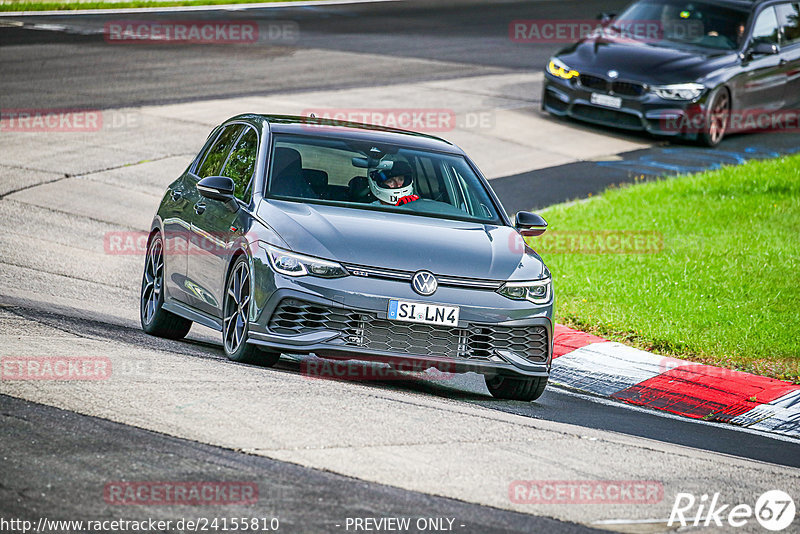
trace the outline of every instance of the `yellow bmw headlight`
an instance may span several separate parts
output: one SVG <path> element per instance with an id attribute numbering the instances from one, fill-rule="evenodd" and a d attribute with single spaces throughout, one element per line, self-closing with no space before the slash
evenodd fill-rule
<path id="1" fill-rule="evenodd" d="M 552 75 L 560 78 L 569 80 L 570 79 L 579 76 L 579 72 L 571 68 L 558 59 L 554 57 L 549 62 L 547 66 L 547 71 Z"/>

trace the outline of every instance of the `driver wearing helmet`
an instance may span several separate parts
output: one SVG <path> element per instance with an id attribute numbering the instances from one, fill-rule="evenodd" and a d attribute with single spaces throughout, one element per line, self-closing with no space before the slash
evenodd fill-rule
<path id="1" fill-rule="evenodd" d="M 405 161 L 395 161 L 391 169 L 385 170 L 378 170 L 372 171 L 369 175 L 369 188 L 373 195 L 378 199 L 378 203 L 385 205 L 401 205 L 420 199 L 417 195 L 413 194 L 413 184 L 414 172 L 411 166 Z"/>

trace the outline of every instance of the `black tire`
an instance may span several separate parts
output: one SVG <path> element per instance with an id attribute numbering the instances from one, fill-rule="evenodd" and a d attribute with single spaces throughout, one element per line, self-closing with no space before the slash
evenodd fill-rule
<path id="1" fill-rule="evenodd" d="M 250 268 L 246 256 L 239 256 L 231 267 L 225 287 L 223 314 L 223 345 L 226 356 L 233 361 L 241 363 L 255 364 L 268 367 L 274 366 L 280 360 L 280 352 L 260 350 L 256 345 L 247 343 L 249 327 L 249 311 L 251 291 Z"/>
<path id="2" fill-rule="evenodd" d="M 147 252 L 140 295 L 140 320 L 143 330 L 150 335 L 171 339 L 182 339 L 187 335 L 192 325 L 191 321 L 163 309 L 164 297 L 164 266 L 163 241 L 160 233 L 156 233 L 151 240 Z"/>
<path id="3" fill-rule="evenodd" d="M 701 145 L 709 147 L 716 147 L 722 140 L 727 132 L 730 123 L 731 105 L 731 99 L 728 90 L 723 87 L 715 89 L 709 98 L 708 112 L 704 120 L 704 128 L 698 135 L 698 141 Z"/>
<path id="4" fill-rule="evenodd" d="M 548 377 L 522 377 L 518 378 L 502 375 L 486 376 L 485 374 L 484 378 L 488 389 L 493 397 L 500 399 L 527 401 L 532 401 L 538 399 L 543 393 L 546 387 L 548 381 Z"/>

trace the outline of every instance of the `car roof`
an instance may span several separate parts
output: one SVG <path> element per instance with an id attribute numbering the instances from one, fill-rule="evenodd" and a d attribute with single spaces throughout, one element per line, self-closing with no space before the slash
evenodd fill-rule
<path id="1" fill-rule="evenodd" d="M 745 10 L 750 10 L 754 7 L 768 2 L 772 0 L 703 0 L 709 3 L 727 7 L 737 8 Z"/>
<path id="2" fill-rule="evenodd" d="M 701 0 L 703 3 L 747 11 L 751 11 L 758 6 L 772 1 L 774 0 Z"/>
<path id="3" fill-rule="evenodd" d="M 268 124 L 271 132 L 352 139 L 399 145 L 404 147 L 424 149 L 457 154 L 463 154 L 462 150 L 454 144 L 435 136 L 406 130 L 320 117 L 310 117 L 286 115 L 256 114 L 245 114 L 230 118 L 227 122 L 236 120 L 249 122 L 257 126 Z"/>

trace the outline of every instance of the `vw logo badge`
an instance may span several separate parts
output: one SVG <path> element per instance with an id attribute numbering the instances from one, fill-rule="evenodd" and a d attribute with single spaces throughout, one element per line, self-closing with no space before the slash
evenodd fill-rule
<path id="1" fill-rule="evenodd" d="M 614 70 L 609 70 L 607 73 L 608 77 L 612 79 L 616 79 L 617 78 L 619 74 L 618 71 Z"/>
<path id="2" fill-rule="evenodd" d="M 427 271 L 419 271 L 412 277 L 412 289 L 419 294 L 425 296 L 431 295 L 438 289 L 438 283 L 434 275 Z"/>

